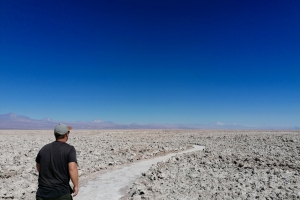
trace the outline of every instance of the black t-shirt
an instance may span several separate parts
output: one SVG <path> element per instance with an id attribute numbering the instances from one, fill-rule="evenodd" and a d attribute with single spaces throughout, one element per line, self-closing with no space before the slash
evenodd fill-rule
<path id="1" fill-rule="evenodd" d="M 36 162 L 40 164 L 40 169 L 38 181 L 38 187 L 37 196 L 48 198 L 56 198 L 64 195 L 70 193 L 70 188 L 69 184 L 70 178 L 68 167 L 68 163 L 73 162 L 77 162 L 76 156 L 76 152 L 74 147 L 64 142 L 55 141 L 51 143 L 44 146 L 39 152 L 36 158 Z"/>

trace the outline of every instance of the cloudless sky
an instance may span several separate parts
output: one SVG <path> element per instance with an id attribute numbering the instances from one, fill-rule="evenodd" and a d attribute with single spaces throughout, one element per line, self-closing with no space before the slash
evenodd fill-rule
<path id="1" fill-rule="evenodd" d="M 179 0 L 153 0 L 149 1 L 133 0 L 122 1 L 118 0 L 83 1 L 73 0 L 42 1 L 36 0 L 0 0 L 0 114 L 11 112 L 37 119 L 48 117 L 58 120 L 77 121 L 81 120 L 86 121 L 97 119 L 119 123 L 193 123 L 204 124 L 217 122 L 232 123 L 249 126 L 300 126 L 300 1 L 296 0 Z"/>

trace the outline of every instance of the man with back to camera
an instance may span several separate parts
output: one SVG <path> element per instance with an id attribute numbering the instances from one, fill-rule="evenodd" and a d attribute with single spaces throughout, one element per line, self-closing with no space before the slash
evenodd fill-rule
<path id="1" fill-rule="evenodd" d="M 42 147 L 38 154 L 36 158 L 36 168 L 39 173 L 38 184 L 38 189 L 36 195 L 36 200 L 73 200 L 71 193 L 76 196 L 79 190 L 78 179 L 78 172 L 76 155 L 76 151 L 74 147 L 66 143 L 68 139 L 70 131 L 73 128 L 64 124 L 58 124 L 54 130 L 54 134 L 56 139 L 57 140 Z M 74 186 L 72 190 L 69 184 L 70 178 Z"/>

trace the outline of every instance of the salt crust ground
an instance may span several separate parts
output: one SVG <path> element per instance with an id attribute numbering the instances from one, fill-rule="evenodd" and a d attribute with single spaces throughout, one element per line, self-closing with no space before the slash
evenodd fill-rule
<path id="1" fill-rule="evenodd" d="M 204 147 L 202 146 L 194 145 L 194 147 L 190 149 L 176 153 L 171 153 L 166 155 L 140 161 L 129 164 L 125 166 L 123 165 L 112 170 L 108 170 L 106 173 L 100 174 L 95 174 L 95 176 L 87 181 L 81 184 L 80 193 L 74 198 L 76 199 L 93 200 L 97 199 L 118 200 L 128 191 L 133 182 L 137 179 L 153 165 L 170 158 L 174 156 L 190 152 L 203 151 Z"/>
<path id="2" fill-rule="evenodd" d="M 172 152 L 182 151 L 194 144 L 205 146 L 206 150 L 201 153 L 192 153 L 174 157 L 164 162 L 159 163 L 146 172 L 132 185 L 130 190 L 125 193 L 128 199 L 240 199 L 300 199 L 300 180 L 299 176 L 300 164 L 300 136 L 299 131 L 244 131 L 162 130 L 73 130 L 68 143 L 75 146 L 78 153 L 80 180 L 87 179 L 95 174 L 118 165 L 122 165 Z M 44 145 L 53 141 L 54 137 L 51 130 L 46 131 L 10 130 L 0 130 L 0 199 L 34 199 L 37 183 L 37 175 L 34 159 L 40 148 Z"/>

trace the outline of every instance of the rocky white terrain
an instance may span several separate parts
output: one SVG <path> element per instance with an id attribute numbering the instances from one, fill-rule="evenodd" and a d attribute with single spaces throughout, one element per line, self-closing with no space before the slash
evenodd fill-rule
<path id="1" fill-rule="evenodd" d="M 115 166 L 114 169 L 104 171 L 106 172 L 93 174 L 93 177 L 83 181 L 81 181 L 80 193 L 74 198 L 76 199 L 93 200 L 97 199 L 101 199 L 118 200 L 124 197 L 124 192 L 128 192 L 131 185 L 145 172 L 150 169 L 153 165 L 177 155 L 183 154 L 188 152 L 203 151 L 204 146 L 193 145 L 193 148 L 183 151 L 168 154 L 132 163 L 120 166 Z"/>
<path id="2" fill-rule="evenodd" d="M 206 147 L 205 152 L 197 152 L 173 157 L 166 161 L 159 163 L 143 174 L 141 178 L 135 182 L 129 193 L 132 200 L 145 199 L 205 199 L 242 199 L 300 199 L 300 136 L 299 132 L 232 132 L 227 131 L 222 133 L 216 132 L 203 135 L 192 134 L 188 136 Z M 186 141 L 192 142 L 192 140 L 187 139 Z"/>
<path id="3" fill-rule="evenodd" d="M 121 165 L 166 154 L 170 152 L 178 152 L 190 148 L 195 144 L 206 146 L 205 151 L 175 156 L 164 162 L 160 162 L 144 173 L 132 186 L 130 190 L 124 193 L 124 199 L 248 199 L 300 199 L 300 165 L 299 161 L 300 145 L 300 132 L 292 131 L 203 131 L 191 130 L 187 131 L 179 130 L 119 130 L 115 131 L 103 130 L 73 130 L 70 135 L 68 143 L 76 147 L 79 166 L 80 180 L 88 179 L 97 173 Z M 1 130 L 0 135 L 0 199 L 35 199 L 35 194 L 37 187 L 37 173 L 35 167 L 35 157 L 41 147 L 54 140 L 53 131 L 35 131 Z"/>

